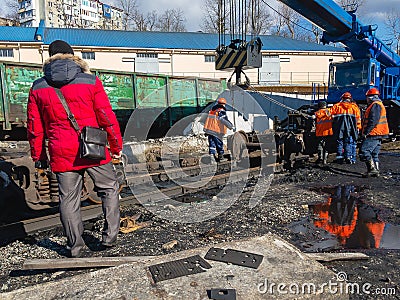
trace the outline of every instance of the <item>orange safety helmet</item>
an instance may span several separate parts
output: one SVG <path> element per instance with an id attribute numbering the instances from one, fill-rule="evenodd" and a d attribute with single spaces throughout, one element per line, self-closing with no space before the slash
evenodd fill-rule
<path id="1" fill-rule="evenodd" d="M 227 103 L 226 99 L 221 97 L 221 98 L 218 99 L 218 104 L 226 104 Z"/>
<path id="2" fill-rule="evenodd" d="M 378 95 L 379 97 L 380 93 L 379 90 L 376 88 L 372 88 L 370 89 L 366 92 L 366 96 Z"/>
<path id="3" fill-rule="evenodd" d="M 345 92 L 341 97 L 341 99 L 352 99 L 352 96 L 350 92 Z"/>

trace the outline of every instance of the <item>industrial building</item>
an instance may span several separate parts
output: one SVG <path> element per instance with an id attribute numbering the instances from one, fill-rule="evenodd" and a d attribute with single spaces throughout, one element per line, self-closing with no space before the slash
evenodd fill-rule
<path id="1" fill-rule="evenodd" d="M 110 70 L 163 74 L 178 76 L 194 76 L 212 78 L 228 78 L 231 74 L 231 70 L 215 71 L 215 49 L 218 45 L 218 35 L 199 32 L 145 32 L 65 28 L 35 27 L 8 27 L 0 27 L 0 60 L 5 61 L 42 64 L 48 57 L 48 44 L 57 39 L 63 39 L 72 45 L 76 54 L 86 60 L 92 68 Z M 328 70 L 330 61 L 336 62 L 350 59 L 350 54 L 342 48 L 295 40 L 278 36 L 271 36 L 265 35 L 260 37 L 262 42 L 262 68 L 245 70 L 252 83 L 261 85 L 327 83 L 328 79 Z"/>

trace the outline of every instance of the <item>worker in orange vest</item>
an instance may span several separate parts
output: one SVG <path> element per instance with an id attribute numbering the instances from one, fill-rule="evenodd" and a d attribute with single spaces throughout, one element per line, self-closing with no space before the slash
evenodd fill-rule
<path id="1" fill-rule="evenodd" d="M 357 122 L 357 128 L 358 132 L 360 132 L 362 128 L 361 117 L 361 113 L 360 109 L 355 101 L 351 101 L 351 103 L 353 106 Z M 355 164 L 356 163 L 357 153 L 357 140 L 355 140 L 352 138 L 350 143 L 351 149 L 351 156 L 350 161 L 351 159 L 351 164 Z"/>
<path id="2" fill-rule="evenodd" d="M 209 112 L 208 116 L 204 125 L 204 131 L 207 137 L 208 135 L 209 149 L 209 153 L 212 157 L 211 158 L 211 163 L 219 162 L 223 160 L 224 149 L 223 144 L 223 136 L 227 133 L 227 128 L 231 129 L 235 132 L 235 127 L 228 119 L 225 106 L 226 104 L 226 99 L 221 97 L 217 100 L 217 104 L 213 106 Z"/>
<path id="3" fill-rule="evenodd" d="M 367 173 L 363 174 L 364 177 L 379 177 L 379 155 L 382 139 L 387 137 L 389 134 L 389 129 L 386 114 L 386 110 L 379 96 L 380 94 L 378 88 L 372 88 L 367 91 L 366 95 L 368 107 L 367 108 L 364 115 L 362 125 L 362 132 L 361 132 L 363 141 L 359 152 L 360 160 L 366 162 L 367 169 Z"/>
<path id="4" fill-rule="evenodd" d="M 357 127 L 358 119 L 360 114 L 358 109 L 355 109 L 354 105 L 351 103 L 352 99 L 352 96 L 350 92 L 345 92 L 341 97 L 341 101 L 337 103 L 331 108 L 331 112 L 333 119 L 332 127 L 333 129 L 333 134 L 337 142 L 337 147 L 336 162 L 341 163 L 345 162 L 351 164 L 353 163 L 352 154 L 352 142 L 358 140 L 358 131 Z"/>
<path id="5" fill-rule="evenodd" d="M 328 154 L 327 145 L 329 137 L 333 135 L 332 126 L 332 118 L 331 113 L 329 108 L 327 108 L 327 103 L 324 101 L 319 101 L 318 106 L 319 110 L 315 112 L 316 124 L 316 134 L 318 146 L 317 147 L 318 158 L 316 163 L 321 163 L 325 165 L 327 162 Z"/>

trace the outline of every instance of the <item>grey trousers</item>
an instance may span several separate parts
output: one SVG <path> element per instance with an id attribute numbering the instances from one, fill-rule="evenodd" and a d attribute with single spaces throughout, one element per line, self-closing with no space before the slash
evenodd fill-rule
<path id="1" fill-rule="evenodd" d="M 116 174 L 111 162 L 107 164 L 77 171 L 63 172 L 57 174 L 58 183 L 59 189 L 60 215 L 61 221 L 67 237 L 67 241 L 68 245 L 71 249 L 71 255 L 77 255 L 84 245 L 82 236 L 83 232 L 83 226 L 80 208 L 83 179 L 84 174 L 86 171 L 94 182 L 95 190 L 102 201 L 102 208 L 105 220 L 102 236 L 102 242 L 112 243 L 116 241 L 119 230 L 120 222 L 120 216 L 118 190 L 119 186 L 117 181 Z"/>

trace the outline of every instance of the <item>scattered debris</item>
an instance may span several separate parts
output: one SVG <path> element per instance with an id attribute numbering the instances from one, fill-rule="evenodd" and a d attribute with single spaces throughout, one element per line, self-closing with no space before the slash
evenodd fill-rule
<path id="1" fill-rule="evenodd" d="M 121 218 L 120 223 L 120 232 L 123 233 L 129 233 L 150 225 L 152 223 L 150 222 L 138 222 L 136 221 L 140 218 L 141 214 L 136 214 L 136 215 L 129 217 L 125 217 Z"/>
<path id="2" fill-rule="evenodd" d="M 361 253 L 304 253 L 307 257 L 321 262 L 325 262 L 341 260 L 364 260 L 369 259 L 369 256 L 365 254 Z"/>
<path id="3" fill-rule="evenodd" d="M 236 300 L 236 290 L 234 289 L 210 289 L 212 290 L 207 290 L 207 294 L 209 299 L 220 300 Z"/>
<path id="4" fill-rule="evenodd" d="M 58 269 L 86 268 L 103 267 L 112 267 L 127 263 L 148 261 L 156 257 L 150 256 L 133 256 L 131 257 L 91 257 L 85 258 L 45 259 L 28 259 L 23 263 L 22 270 L 35 270 Z"/>
<path id="5" fill-rule="evenodd" d="M 224 236 L 221 234 L 217 233 L 216 229 L 213 226 L 211 229 L 205 232 L 200 235 L 203 238 L 213 239 L 216 238 L 221 238 Z"/>
<path id="6" fill-rule="evenodd" d="M 166 243 L 162 245 L 162 249 L 164 250 L 168 250 L 172 249 L 176 246 L 178 245 L 178 241 L 177 240 L 173 240 L 171 241 Z"/>

